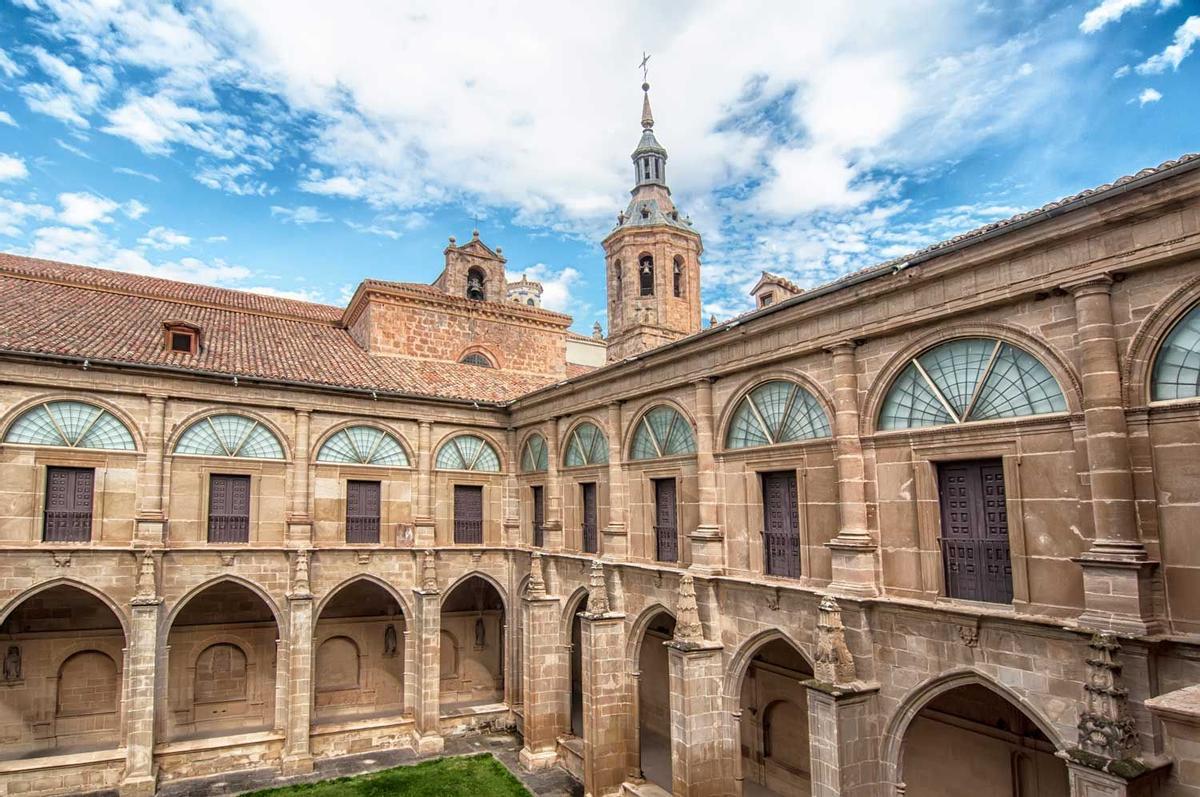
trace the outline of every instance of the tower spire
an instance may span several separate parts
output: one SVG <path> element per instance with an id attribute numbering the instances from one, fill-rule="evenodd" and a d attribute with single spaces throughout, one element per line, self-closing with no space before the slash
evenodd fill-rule
<path id="1" fill-rule="evenodd" d="M 651 130 L 654 125 L 654 120 L 652 115 L 648 92 L 650 87 L 649 82 L 643 82 L 642 87 L 644 95 L 641 123 L 644 130 Z"/>

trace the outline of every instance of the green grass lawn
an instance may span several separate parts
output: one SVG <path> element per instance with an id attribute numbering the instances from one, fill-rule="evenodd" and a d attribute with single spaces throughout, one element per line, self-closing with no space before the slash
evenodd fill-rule
<path id="1" fill-rule="evenodd" d="M 466 757 L 442 758 L 365 775 L 257 791 L 246 797 L 382 797 L 396 795 L 407 797 L 463 797 L 470 794 L 491 797 L 530 797 L 530 792 L 498 761 L 487 753 Z"/>

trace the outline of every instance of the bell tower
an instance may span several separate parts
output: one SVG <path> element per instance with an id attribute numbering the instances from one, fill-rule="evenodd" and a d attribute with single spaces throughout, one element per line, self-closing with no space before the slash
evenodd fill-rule
<path id="1" fill-rule="evenodd" d="M 649 83 L 643 82 L 642 136 L 632 156 L 636 179 L 627 209 L 618 214 L 617 225 L 602 242 L 606 256 L 609 334 L 607 354 L 609 362 L 618 361 L 700 331 L 700 274 L 701 236 L 675 206 L 665 176 L 667 152 L 656 139 L 649 97 Z"/>

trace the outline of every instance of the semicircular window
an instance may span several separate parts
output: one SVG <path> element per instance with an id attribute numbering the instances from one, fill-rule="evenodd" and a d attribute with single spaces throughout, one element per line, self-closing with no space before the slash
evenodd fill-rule
<path id="1" fill-rule="evenodd" d="M 774 380 L 755 387 L 739 403 L 733 415 L 726 437 L 726 447 L 732 449 L 755 447 L 830 436 L 831 428 L 827 414 L 812 394 L 796 383 L 784 380 Z"/>
<path id="2" fill-rule="evenodd" d="M 879 414 L 879 428 L 883 430 L 914 428 L 1066 411 L 1066 401 L 1059 384 L 1046 367 L 1028 352 L 997 339 L 968 338 L 950 341 L 931 348 L 910 362 L 892 384 Z"/>
<path id="3" fill-rule="evenodd" d="M 525 473 L 543 472 L 548 470 L 548 454 L 545 439 L 539 434 L 534 434 L 528 438 L 523 449 L 521 460 L 521 471 Z"/>
<path id="4" fill-rule="evenodd" d="M 472 365 L 480 367 L 493 368 L 494 365 L 490 358 L 480 352 L 470 352 L 461 358 L 460 363 Z"/>
<path id="5" fill-rule="evenodd" d="M 254 419 L 234 414 L 219 414 L 205 417 L 193 423 L 180 437 L 175 447 L 175 453 L 208 456 L 257 458 L 262 459 L 284 459 L 283 447 L 270 429 Z"/>
<path id="6" fill-rule="evenodd" d="M 631 448 L 631 460 L 641 460 L 695 453 L 695 440 L 691 426 L 678 411 L 666 405 L 653 408 L 639 419 L 633 438 Z"/>
<path id="7" fill-rule="evenodd" d="M 487 441 L 476 435 L 465 434 L 454 437 L 442 446 L 436 457 L 436 468 L 441 469 L 477 471 L 484 472 L 500 472 L 500 460 L 496 451 Z"/>
<path id="8" fill-rule="evenodd" d="M 410 466 L 410 461 L 402 445 L 394 436 L 374 427 L 361 425 L 344 428 L 329 437 L 320 448 L 316 461 L 331 463 L 352 463 L 385 466 L 406 467 Z"/>
<path id="9" fill-rule="evenodd" d="M 608 440 L 602 431 L 594 424 L 590 422 L 583 422 L 573 429 L 567 441 L 564 453 L 564 467 L 576 467 L 592 465 L 603 465 L 609 462 Z"/>
<path id="10" fill-rule="evenodd" d="M 1155 360 L 1152 381 L 1152 400 L 1167 400 L 1200 397 L 1200 304 L 1186 314 L 1172 329 L 1164 340 Z"/>
<path id="11" fill-rule="evenodd" d="M 10 443 L 108 450 L 136 450 L 134 439 L 128 428 L 110 412 L 94 405 L 73 400 L 58 400 L 39 404 L 25 411 L 10 427 L 4 441 Z"/>

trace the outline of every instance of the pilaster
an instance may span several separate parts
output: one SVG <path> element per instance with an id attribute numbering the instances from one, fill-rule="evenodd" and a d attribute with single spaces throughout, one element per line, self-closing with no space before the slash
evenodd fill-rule
<path id="1" fill-rule="evenodd" d="M 811 788 L 812 797 L 872 797 L 876 794 L 878 766 L 876 752 L 879 748 L 878 708 L 876 704 L 877 686 L 840 687 L 814 680 L 805 683 L 808 702 Z"/>
<path id="2" fill-rule="evenodd" d="M 432 424 L 428 421 L 420 421 L 418 429 L 417 476 L 417 503 L 414 518 L 414 546 L 418 548 L 430 547 L 436 544 L 435 533 L 435 523 L 432 506 Z"/>
<path id="3" fill-rule="evenodd" d="M 620 789 L 628 766 L 628 742 L 631 713 L 631 695 L 625 656 L 625 614 L 610 610 L 603 568 L 597 559 L 593 565 L 587 611 L 580 613 L 581 635 L 581 676 L 583 696 L 583 759 L 585 792 L 596 797 L 612 794 Z"/>
<path id="4" fill-rule="evenodd" d="M 545 519 L 543 529 L 544 548 L 549 551 L 562 551 L 564 543 L 562 489 L 559 467 L 560 461 L 560 444 L 562 427 L 561 418 L 554 418 L 546 423 L 544 435 L 546 440 L 548 463 L 545 492 Z"/>
<path id="5" fill-rule="evenodd" d="M 295 412 L 295 446 L 291 471 L 291 490 L 287 520 L 286 542 L 289 548 L 309 548 L 312 543 L 312 520 L 309 508 L 309 459 L 311 410 L 298 408 Z"/>
<path id="6" fill-rule="evenodd" d="M 698 526 L 691 535 L 692 564 L 691 569 L 704 574 L 719 574 L 725 567 L 724 538 L 719 522 L 716 467 L 713 454 L 714 438 L 714 428 L 712 389 L 712 379 L 705 378 L 695 381 L 695 412 L 697 427 L 697 437 Z"/>
<path id="7" fill-rule="evenodd" d="M 414 712 L 415 728 L 414 748 L 421 755 L 441 753 L 445 745 L 440 732 L 440 648 L 441 626 L 441 593 L 438 587 L 435 554 L 427 549 L 420 556 L 421 587 L 414 591 L 414 623 L 416 627 L 417 665 Z"/>
<path id="8" fill-rule="evenodd" d="M 310 555 L 309 550 L 301 550 L 294 554 L 295 564 L 291 590 L 287 596 L 289 612 L 288 703 L 286 737 L 282 767 L 284 776 L 303 774 L 313 771 L 313 759 L 310 747 L 311 717 L 313 694 L 313 649 L 314 597 L 311 592 L 309 575 Z"/>
<path id="9" fill-rule="evenodd" d="M 547 595 L 543 578 L 540 554 L 534 552 L 530 582 L 522 601 L 525 614 L 522 659 L 525 665 L 522 673 L 524 702 L 523 746 L 518 757 L 523 767 L 534 771 L 549 768 L 557 762 L 557 738 L 563 731 L 565 707 L 569 698 L 569 663 L 567 651 L 562 642 L 558 598 Z"/>
<path id="10" fill-rule="evenodd" d="M 722 646 L 708 641 L 689 642 L 676 639 L 667 643 L 669 664 L 671 739 L 673 794 L 691 797 L 722 797 L 735 794 L 733 759 L 739 753 L 728 713 L 724 709 L 723 681 L 724 667 Z"/>
<path id="11" fill-rule="evenodd" d="M 147 551 L 141 554 L 137 593 L 131 603 L 131 622 L 127 653 L 127 685 L 125 709 L 125 725 L 126 768 L 120 788 L 121 797 L 150 797 L 155 793 L 157 778 L 153 759 L 156 719 L 155 715 L 158 651 L 158 631 L 162 599 L 158 595 L 154 553 Z"/>
<path id="12" fill-rule="evenodd" d="M 165 395 L 149 395 L 149 415 L 146 429 L 145 450 L 140 488 L 139 508 L 136 520 L 134 543 L 136 547 L 159 547 L 165 542 L 166 522 L 163 510 L 163 487 L 165 432 Z"/>
<path id="13" fill-rule="evenodd" d="M 622 436 L 623 432 L 621 402 L 613 402 L 608 405 L 608 426 L 609 460 L 608 464 L 609 494 L 609 524 L 602 530 L 603 540 L 600 548 L 604 559 L 620 561 L 628 558 L 628 529 L 626 517 L 626 497 L 623 466 Z"/>

